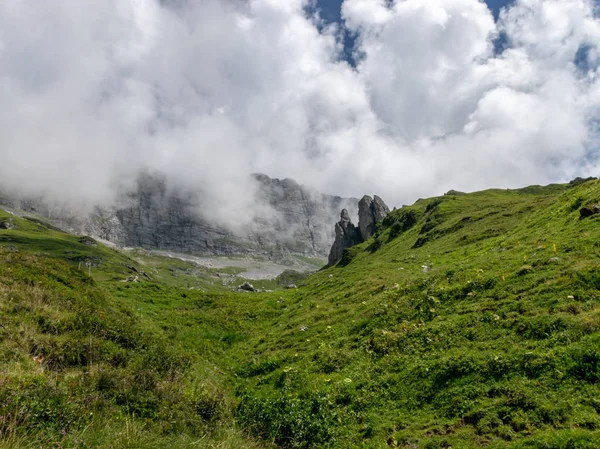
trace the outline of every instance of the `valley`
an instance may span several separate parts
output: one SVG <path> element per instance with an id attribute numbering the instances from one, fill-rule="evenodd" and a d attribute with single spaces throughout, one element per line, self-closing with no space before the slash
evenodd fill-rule
<path id="1" fill-rule="evenodd" d="M 202 259 L 167 251 L 111 248 L 94 239 L 66 233 L 40 218 L 24 218 L 0 210 L 0 448 L 350 448 L 596 448 L 600 443 L 600 243 L 600 182 L 594 179 L 512 190 L 494 189 L 472 193 L 451 192 L 389 212 L 366 241 L 345 249 L 336 265 L 321 269 L 310 259 L 297 260 L 316 271 L 309 275 L 289 271 L 269 276 L 255 275 L 254 268 L 231 257 Z M 251 282 L 257 291 L 237 291 L 242 282 Z"/>

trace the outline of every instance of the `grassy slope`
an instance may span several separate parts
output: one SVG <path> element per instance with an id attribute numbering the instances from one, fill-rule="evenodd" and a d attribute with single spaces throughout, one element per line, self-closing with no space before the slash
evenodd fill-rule
<path id="1" fill-rule="evenodd" d="M 592 182 L 570 190 L 563 186 L 505 191 L 496 190 L 420 201 L 393 213 L 377 237 L 347 252 L 342 264 L 313 276 L 302 289 L 284 297 L 282 312 L 270 321 L 266 314 L 259 319 L 263 333 L 250 339 L 237 367 L 248 384 L 241 410 L 252 429 L 284 442 L 296 433 L 318 445 L 336 441 L 342 447 L 560 447 L 598 447 L 600 358 L 598 241 L 600 226 L 597 217 L 579 220 L 579 205 L 600 200 L 600 184 Z M 418 223 L 402 233 L 406 215 L 412 210 Z M 252 368 L 238 368 L 252 356 Z M 325 422 L 327 428 L 319 432 L 319 422 Z M 310 420 L 322 413 L 323 419 Z"/>
<path id="2" fill-rule="evenodd" d="M 224 374 L 213 364 L 180 342 L 176 341 L 136 304 L 125 303 L 107 293 L 105 286 L 130 286 L 119 281 L 141 269 L 133 260 L 101 245 L 89 246 L 81 243 L 79 237 L 64 234 L 43 224 L 12 217 L 14 228 L 0 232 L 0 395 L 0 448 L 113 448 L 260 447 L 235 428 L 229 391 Z M 172 287 L 177 290 L 176 282 L 187 283 L 178 276 L 168 279 L 159 272 L 155 275 L 161 283 L 149 283 L 158 289 Z M 92 274 L 97 280 L 87 276 L 88 268 L 79 269 L 79 262 L 93 261 Z M 41 365 L 33 359 L 41 353 L 45 358 Z M 12 218 L 1 212 L 0 221 Z"/>
<path id="3" fill-rule="evenodd" d="M 169 375 L 159 360 L 152 369 L 155 377 L 156 414 L 135 421 L 140 431 L 163 438 L 189 438 L 211 432 L 223 440 L 242 438 L 234 423 L 269 442 L 298 447 L 398 447 L 411 448 L 534 447 L 567 448 L 599 447 L 600 410 L 599 255 L 600 216 L 579 220 L 579 206 L 600 201 L 600 183 L 590 182 L 574 188 L 560 185 L 514 191 L 496 190 L 417 201 L 415 205 L 393 212 L 373 239 L 348 251 L 339 265 L 317 273 L 295 290 L 253 294 L 190 290 L 187 284 L 164 276 L 140 283 L 118 283 L 121 254 L 110 255 L 113 265 L 91 272 L 100 283 L 87 286 L 87 276 L 73 269 L 67 277 L 80 280 L 73 289 L 84 304 L 88 288 L 105 298 L 106 307 L 118 307 L 153 343 L 174 352 L 173 360 L 191 360 Z M 28 304 L 26 298 L 9 301 L 3 296 L 3 324 L 15 334 L 22 322 L 30 324 L 19 344 L 3 336 L 3 373 L 14 383 L 26 365 L 31 376 L 47 379 L 50 372 L 36 373 L 30 356 L 45 339 L 98 339 L 117 352 L 125 349 L 128 363 L 122 374 L 125 386 L 110 390 L 99 410 L 119 410 L 120 416 L 130 416 L 127 403 L 116 399 L 134 388 L 135 370 L 144 358 L 142 349 L 126 349 L 88 327 L 74 331 L 61 327 L 51 333 L 39 323 L 38 315 L 58 318 L 71 309 L 57 298 L 47 310 L 40 303 Z M 218 409 L 212 424 L 196 412 L 185 395 L 200 390 Z M 3 253 L 2 257 L 25 257 L 26 249 L 48 244 L 45 237 L 33 242 L 14 242 L 14 231 L 0 231 L 0 240 L 21 247 L 21 253 Z M 182 404 L 173 426 L 189 426 L 170 433 L 159 411 L 174 409 L 174 404 Z M 81 363 L 65 370 L 51 370 L 64 383 L 70 369 L 81 379 L 92 378 Z M 88 372 L 118 371 L 107 359 L 94 357 Z M 42 276 L 50 261 L 36 257 L 31 261 L 30 276 Z M 186 386 L 172 398 L 160 389 L 171 382 Z M 89 391 L 65 389 L 75 403 Z M 87 407 L 73 413 L 87 425 L 96 421 L 82 417 Z M 22 438 L 24 426 L 16 427 L 11 438 Z M 15 276 L 2 265 L 4 283 Z M 68 257 L 57 246 L 50 255 Z M 87 427 L 72 425 L 77 436 Z M 23 237 L 32 238 L 33 230 L 26 229 Z M 246 438 L 236 444 L 254 445 Z M 23 279 L 18 288 L 30 288 Z M 19 316 L 10 315 L 16 304 Z M 12 267 L 30 263 L 18 261 Z"/>

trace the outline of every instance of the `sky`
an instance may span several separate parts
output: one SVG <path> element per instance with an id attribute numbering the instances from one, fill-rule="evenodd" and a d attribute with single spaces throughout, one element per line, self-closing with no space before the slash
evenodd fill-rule
<path id="1" fill-rule="evenodd" d="M 5 0 L 0 3 L 0 185 L 82 203 L 109 202 L 119 187 L 130 184 L 140 170 L 165 172 L 171 185 L 204 191 L 203 208 L 221 220 L 237 220 L 241 211 L 250 211 L 253 191 L 246 174 L 258 172 L 281 178 L 289 177 L 321 192 L 353 197 L 376 193 L 394 207 L 453 189 L 467 191 L 567 181 L 577 176 L 598 175 L 600 131 L 600 22 L 598 4 L 591 0 L 516 0 L 510 5 L 467 0 L 337 0 L 221 0 L 62 0 L 58 2 Z M 339 8 L 339 18 L 332 20 L 325 11 Z"/>
<path id="2" fill-rule="evenodd" d="M 352 65 L 357 65 L 352 52 L 356 39 L 356 35 L 343 28 L 342 5 L 344 0 L 317 0 L 308 3 L 308 10 L 313 13 L 318 13 L 324 24 L 337 23 L 341 25 L 343 32 L 342 40 L 344 48 L 343 58 Z M 498 19 L 502 8 L 512 5 L 515 0 L 486 0 L 485 3 L 494 16 L 494 20 Z M 504 46 L 503 40 L 499 40 L 500 48 Z"/>
<path id="3" fill-rule="evenodd" d="M 321 10 L 323 19 L 329 22 L 339 22 L 342 20 L 341 11 L 341 6 L 344 0 L 317 0 L 316 7 Z M 498 17 L 501 8 L 511 4 L 515 0 L 486 0 L 485 2 L 496 18 Z"/>

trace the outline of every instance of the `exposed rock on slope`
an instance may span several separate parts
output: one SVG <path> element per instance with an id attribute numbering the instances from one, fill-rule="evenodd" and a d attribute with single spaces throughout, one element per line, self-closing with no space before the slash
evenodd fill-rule
<path id="1" fill-rule="evenodd" d="M 271 216 L 263 217 L 266 225 L 254 230 L 253 237 L 256 241 L 267 246 L 278 245 L 287 251 L 320 257 L 326 257 L 334 239 L 332 231 L 335 221 L 335 216 L 341 208 L 347 209 L 355 217 L 357 213 L 357 200 L 352 198 L 348 199 L 337 196 L 326 195 L 307 189 L 291 179 L 273 179 L 261 174 L 253 175 L 259 187 L 257 200 L 260 204 L 269 206 L 274 212 Z"/>
<path id="2" fill-rule="evenodd" d="M 374 234 L 377 223 L 385 218 L 389 212 L 389 208 L 377 194 L 372 198 L 366 195 L 359 201 L 358 207 L 359 219 L 359 228 L 363 240 L 367 240 Z"/>
<path id="3" fill-rule="evenodd" d="M 369 239 L 375 232 L 377 223 L 383 220 L 390 212 L 388 207 L 382 199 L 375 194 L 373 199 L 369 196 L 365 195 L 358 203 L 359 224 L 357 228 L 351 223 L 347 210 L 342 210 L 341 215 L 341 219 L 335 226 L 335 231 L 336 237 L 329 254 L 328 265 L 334 265 L 341 259 L 344 250 L 364 241 Z"/>
<path id="4" fill-rule="evenodd" d="M 341 219 L 335 226 L 335 240 L 331 248 L 328 260 L 328 265 L 333 265 L 338 262 L 341 258 L 344 250 L 353 246 L 361 242 L 362 240 L 360 234 L 359 228 L 355 227 L 351 221 L 347 210 L 343 209 L 341 212 Z"/>
<path id="5" fill-rule="evenodd" d="M 580 210 L 580 218 L 584 218 L 597 214 L 600 210 L 600 205 L 589 205 L 582 207 Z"/>

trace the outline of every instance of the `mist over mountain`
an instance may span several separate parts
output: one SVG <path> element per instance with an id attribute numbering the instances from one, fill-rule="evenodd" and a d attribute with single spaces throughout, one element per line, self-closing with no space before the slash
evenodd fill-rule
<path id="1" fill-rule="evenodd" d="M 136 247 L 154 250 L 166 250 L 197 255 L 237 255 L 264 256 L 276 261 L 286 261 L 292 254 L 324 260 L 334 240 L 334 225 L 341 209 L 348 209 L 353 216 L 358 216 L 358 199 L 323 194 L 302 186 L 292 179 L 273 179 L 263 174 L 248 176 L 248 185 L 252 187 L 253 196 L 242 208 L 231 210 L 227 217 L 212 210 L 215 200 L 202 190 L 190 190 L 170 181 L 164 174 L 143 172 L 137 176 L 134 187 L 122 187 L 112 204 L 97 204 L 78 207 L 70 202 L 57 202 L 45 197 L 27 197 L 8 191 L 0 194 L 0 204 L 40 215 L 64 229 L 93 236 L 123 247 Z"/>

